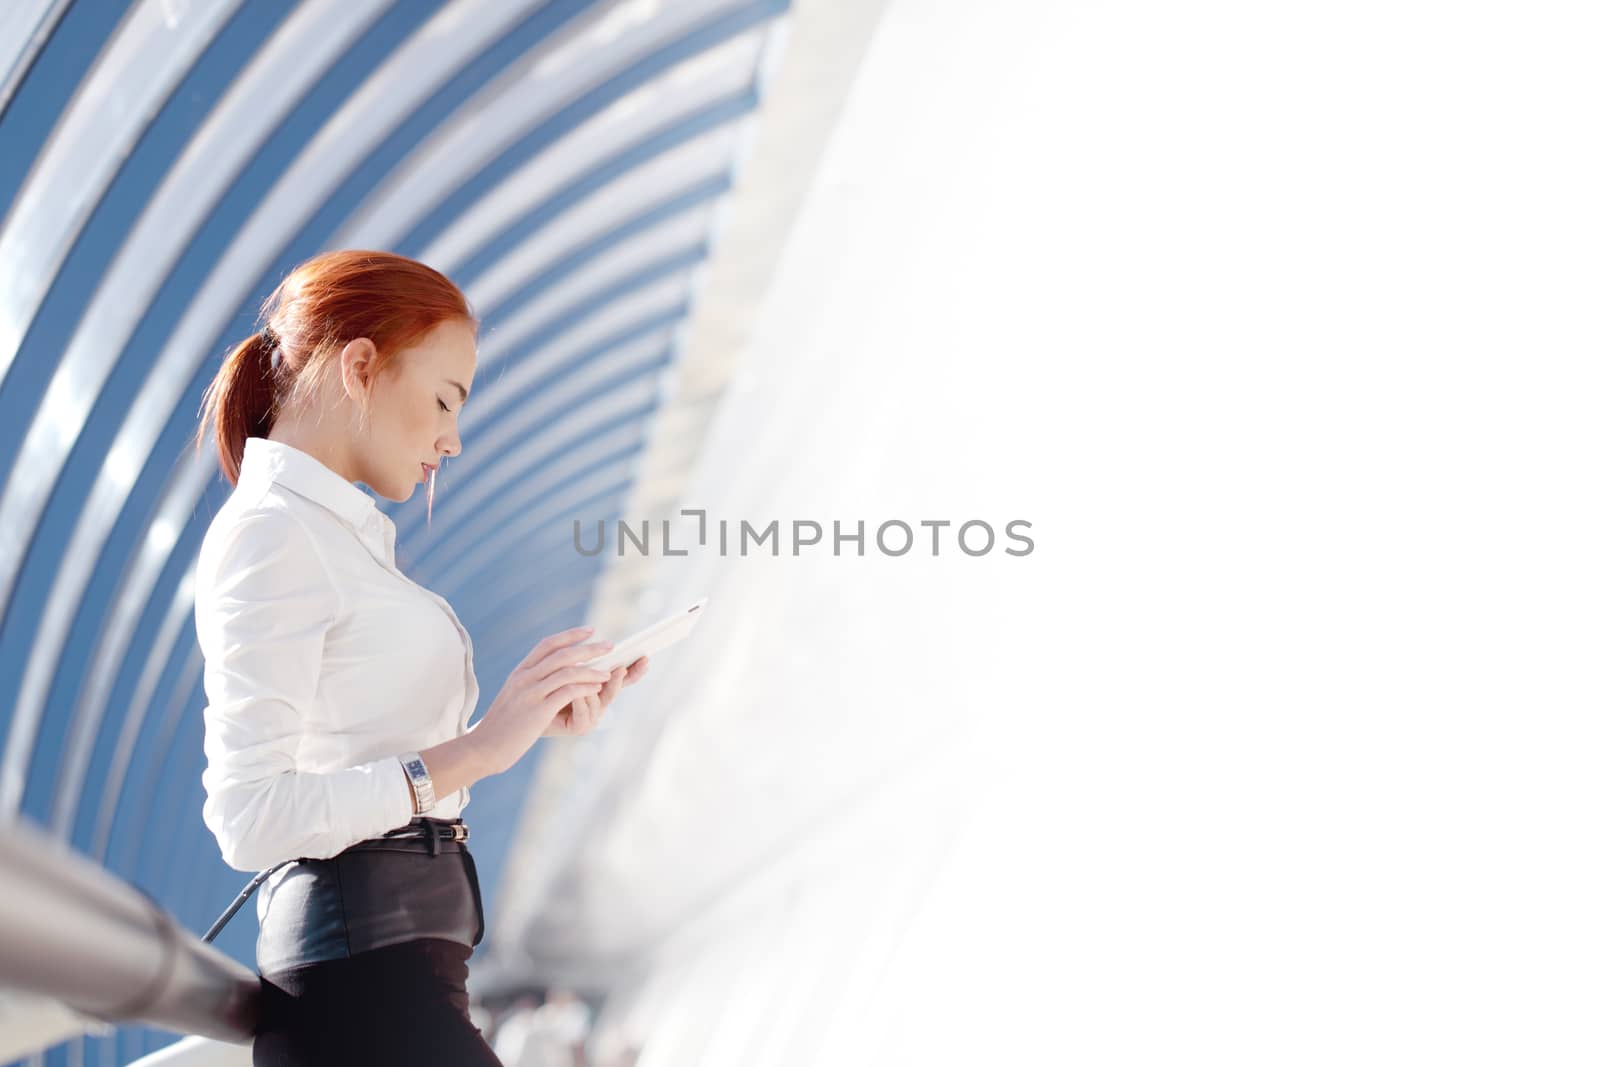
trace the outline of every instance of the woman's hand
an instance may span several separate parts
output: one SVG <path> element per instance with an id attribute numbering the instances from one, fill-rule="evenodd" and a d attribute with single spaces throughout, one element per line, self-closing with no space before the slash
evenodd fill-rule
<path id="1" fill-rule="evenodd" d="M 608 673 L 579 665 L 581 661 L 599 656 L 613 648 L 610 642 L 578 644 L 593 633 L 591 627 L 579 627 L 543 638 L 512 672 L 486 714 L 467 733 L 485 775 L 500 773 L 514 765 L 545 732 L 556 715 L 574 702 L 597 697 L 608 682 Z"/>
<path id="2" fill-rule="evenodd" d="M 625 668 L 620 666 L 613 669 L 608 679 L 598 694 L 579 697 L 558 712 L 544 732 L 543 737 L 584 735 L 595 727 L 620 690 L 639 681 L 648 668 L 648 657 L 641 657 Z"/>

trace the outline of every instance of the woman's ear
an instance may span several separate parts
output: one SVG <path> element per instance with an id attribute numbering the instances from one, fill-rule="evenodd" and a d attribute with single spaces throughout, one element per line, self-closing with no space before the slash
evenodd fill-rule
<path id="1" fill-rule="evenodd" d="M 364 413 L 368 410 L 375 381 L 373 370 L 377 353 L 376 346 L 370 339 L 363 337 L 352 340 L 345 345 L 340 354 L 341 378 L 346 396 L 352 400 L 358 409 Z"/>

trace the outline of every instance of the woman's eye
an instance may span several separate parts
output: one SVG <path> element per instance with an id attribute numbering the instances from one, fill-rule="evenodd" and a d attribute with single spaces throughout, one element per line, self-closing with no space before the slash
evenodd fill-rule
<path id="1" fill-rule="evenodd" d="M 441 410 L 448 412 L 451 410 L 445 404 L 442 400 L 439 400 L 438 403 Z"/>

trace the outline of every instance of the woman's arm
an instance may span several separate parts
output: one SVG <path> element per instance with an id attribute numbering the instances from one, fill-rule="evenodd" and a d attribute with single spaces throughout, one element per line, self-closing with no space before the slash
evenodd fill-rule
<path id="1" fill-rule="evenodd" d="M 431 779 L 435 798 L 444 798 L 489 776 L 491 772 L 476 745 L 470 732 L 419 752 Z M 412 789 L 412 811 L 416 814 L 415 793 Z M 406 784 L 410 788 L 409 776 Z"/>

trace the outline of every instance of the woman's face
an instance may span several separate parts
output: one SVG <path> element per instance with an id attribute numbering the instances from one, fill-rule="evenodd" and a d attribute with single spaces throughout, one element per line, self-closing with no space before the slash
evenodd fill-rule
<path id="1" fill-rule="evenodd" d="M 458 423 L 461 407 L 471 390 L 476 364 L 476 335 L 471 322 L 456 320 L 441 323 L 410 348 L 401 350 L 380 377 L 370 397 L 368 429 L 359 439 L 360 480 L 389 500 L 406 501 L 443 456 L 457 456 L 462 451 Z"/>

